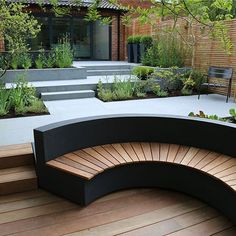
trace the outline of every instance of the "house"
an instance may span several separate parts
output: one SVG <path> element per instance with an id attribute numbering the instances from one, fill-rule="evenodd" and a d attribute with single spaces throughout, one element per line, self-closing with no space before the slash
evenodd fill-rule
<path id="1" fill-rule="evenodd" d="M 111 23 L 107 25 L 101 24 L 101 20 L 97 20 L 93 22 L 85 21 L 84 17 L 88 9 L 94 1 L 92 0 L 84 0 L 81 2 L 77 3 L 73 0 L 58 0 L 58 6 L 62 8 L 70 7 L 70 14 L 61 15 L 56 17 L 52 10 L 53 7 L 50 0 L 40 0 L 41 6 L 38 0 L 26 0 L 22 1 L 18 0 L 9 0 L 9 2 L 23 2 L 29 5 L 26 9 L 31 11 L 33 14 L 41 24 L 41 31 L 35 39 L 32 39 L 29 43 L 32 51 L 37 51 L 41 47 L 48 50 L 58 43 L 58 39 L 65 35 L 69 36 L 74 53 L 75 60 L 125 60 L 125 28 L 121 23 L 121 16 L 124 11 L 116 5 L 112 4 L 105 0 L 102 0 L 99 4 L 97 9 L 98 9 L 102 17 L 111 17 L 112 21 Z"/>

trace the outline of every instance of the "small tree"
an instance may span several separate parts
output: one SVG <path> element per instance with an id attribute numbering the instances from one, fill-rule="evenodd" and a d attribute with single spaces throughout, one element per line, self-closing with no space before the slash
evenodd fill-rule
<path id="1" fill-rule="evenodd" d="M 147 8 L 127 6 L 128 13 L 123 16 L 123 22 L 128 26 L 132 20 L 132 15 L 134 15 L 141 22 L 139 23 L 156 25 L 158 20 L 172 19 L 173 23 L 172 28 L 173 32 L 178 32 L 179 36 L 186 44 L 192 51 L 192 60 L 191 64 L 194 65 L 195 51 L 195 47 L 198 37 L 209 35 L 216 38 L 220 40 L 222 46 L 227 54 L 230 54 L 232 50 L 232 44 L 228 34 L 228 30 L 225 25 L 223 20 L 231 19 L 236 16 L 236 5 L 235 7 L 236 1 L 234 0 L 207 0 L 209 1 L 201 0 L 163 0 L 159 1 L 149 0 L 153 7 Z M 178 26 L 179 21 L 185 22 L 185 25 L 188 30 L 189 38 L 185 34 Z M 195 29 L 196 25 L 200 26 L 201 34 L 197 35 Z"/>
<path id="2" fill-rule="evenodd" d="M 0 0 L 0 29 L 1 35 L 5 41 L 7 50 L 9 51 L 11 56 L 15 53 L 19 53 L 26 52 L 29 50 L 27 43 L 28 39 L 36 37 L 38 32 L 40 31 L 40 26 L 35 18 L 31 14 L 31 12 L 25 10 L 26 5 L 19 3 L 12 3 L 8 4 L 5 0 Z M 4 74 L 9 65 L 9 59 L 5 61 L 5 65 L 3 69 L 3 73 L 0 75 L 0 79 Z"/>

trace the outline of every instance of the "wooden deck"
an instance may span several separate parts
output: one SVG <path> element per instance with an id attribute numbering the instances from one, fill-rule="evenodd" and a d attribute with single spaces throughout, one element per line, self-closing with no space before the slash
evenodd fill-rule
<path id="1" fill-rule="evenodd" d="M 83 208 L 75 204 L 55 196 L 39 189 L 33 191 L 9 195 L 0 197 L 0 235 L 11 235 L 34 236 L 41 235 L 45 236 L 64 235 L 99 235 L 103 236 L 112 235 L 132 235 L 136 236 L 141 235 L 179 235 L 183 236 L 204 235 L 227 236 L 236 235 L 236 227 L 228 220 L 217 211 L 201 202 L 182 194 L 158 189 L 136 189 L 118 192 L 106 196 Z"/>

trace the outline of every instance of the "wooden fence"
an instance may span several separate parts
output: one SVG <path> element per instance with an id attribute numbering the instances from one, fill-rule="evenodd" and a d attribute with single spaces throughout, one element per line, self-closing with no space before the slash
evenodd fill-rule
<path id="1" fill-rule="evenodd" d="M 199 25 L 195 27 L 195 34 L 197 38 L 195 46 L 194 67 L 203 71 L 207 72 L 208 66 L 214 66 L 233 67 L 234 71 L 232 93 L 233 95 L 234 86 L 236 86 L 236 19 L 224 22 L 228 30 L 231 41 L 233 45 L 232 51 L 230 55 L 227 55 L 222 47 L 220 42 L 217 40 L 212 38 L 209 34 L 205 36 L 201 36 Z M 137 20 L 133 20 L 134 24 L 127 29 L 127 35 L 137 35 L 144 34 L 155 35 L 163 27 L 172 25 L 173 21 L 169 20 L 165 21 L 159 21 L 155 26 L 147 25 L 140 25 Z M 183 22 L 179 22 L 179 26 L 183 28 L 188 38 L 188 30 L 185 26 Z M 227 90 L 223 89 L 214 89 L 214 92 L 221 94 L 225 94 Z M 187 60 L 187 61 L 189 65 L 189 60 Z M 221 82 L 225 82 L 218 80 Z"/>

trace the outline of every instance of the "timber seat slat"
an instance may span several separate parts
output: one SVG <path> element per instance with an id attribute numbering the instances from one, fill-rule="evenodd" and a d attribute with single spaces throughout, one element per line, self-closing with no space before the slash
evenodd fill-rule
<path id="1" fill-rule="evenodd" d="M 64 155 L 65 157 L 74 161 L 90 168 L 94 170 L 100 171 L 104 170 L 102 168 L 94 164 L 93 163 L 86 160 L 82 158 L 78 158 L 78 155 L 77 155 L 73 153 L 68 153 L 70 154 L 66 154 Z"/>
<path id="2" fill-rule="evenodd" d="M 125 159 L 120 156 L 119 153 L 116 152 L 114 148 L 110 145 L 109 144 L 107 145 L 103 145 L 102 148 L 103 148 L 116 160 L 121 164 L 122 164 L 126 163 Z"/>
<path id="3" fill-rule="evenodd" d="M 167 160 L 169 162 L 174 162 L 174 160 L 178 152 L 180 146 L 175 144 L 171 144 L 169 148 L 169 150 Z"/>
<path id="4" fill-rule="evenodd" d="M 105 156 L 114 164 L 116 164 L 114 165 L 121 163 L 115 158 L 101 146 L 95 146 L 97 147 L 93 147 L 93 149 L 103 156 Z"/>
<path id="5" fill-rule="evenodd" d="M 149 162 L 154 161 L 167 162 L 179 164 L 197 169 L 207 173 L 221 180 L 234 189 L 236 188 L 236 159 L 227 156 L 201 149 L 173 144 L 157 143 L 131 142 L 131 143 L 110 144 L 88 148 L 69 153 L 47 162 L 47 165 L 82 177 L 86 179 L 90 179 L 107 169 L 128 163 L 137 162 Z"/>
<path id="6" fill-rule="evenodd" d="M 228 157 L 224 155 L 221 155 L 218 157 L 213 161 L 209 163 L 209 164 L 202 168 L 203 171 L 208 172 L 217 167 L 222 165 L 223 163 L 228 161 L 229 158 Z"/>
<path id="7" fill-rule="evenodd" d="M 150 145 L 151 144 L 147 143 L 142 142 L 141 145 L 143 152 L 147 161 L 152 161 L 153 159 Z"/>
<path id="8" fill-rule="evenodd" d="M 133 148 L 137 156 L 139 161 L 144 161 L 147 159 L 145 157 L 141 146 L 140 143 L 136 143 L 132 142 L 131 145 Z"/>
<path id="9" fill-rule="evenodd" d="M 160 143 L 160 161 L 166 161 L 167 159 L 168 154 L 169 150 L 169 144 L 162 143 L 161 145 Z"/>
<path id="10" fill-rule="evenodd" d="M 131 144 L 129 143 L 122 143 L 123 148 L 124 148 L 133 161 L 139 161 L 138 157 L 135 152 Z"/>
<path id="11" fill-rule="evenodd" d="M 79 150 L 75 152 L 74 153 L 85 160 L 86 160 L 98 166 L 99 167 L 103 168 L 101 169 L 106 169 L 107 167 L 108 166 L 98 160 L 94 158 L 88 154 L 81 150 Z"/>
<path id="12" fill-rule="evenodd" d="M 149 144 L 151 145 L 152 156 L 154 161 L 159 161 L 160 159 L 160 147 L 159 143 L 153 143 Z"/>
<path id="13" fill-rule="evenodd" d="M 211 152 L 203 149 L 200 150 L 199 150 L 197 154 L 195 156 L 188 164 L 189 166 L 193 167 L 197 165 L 202 160 Z"/>
<path id="14" fill-rule="evenodd" d="M 84 152 L 85 152 L 93 157 L 98 160 L 102 162 L 109 167 L 111 167 L 115 165 L 109 160 L 95 151 L 95 150 L 91 148 L 87 148 L 82 150 L 84 150 Z"/>

